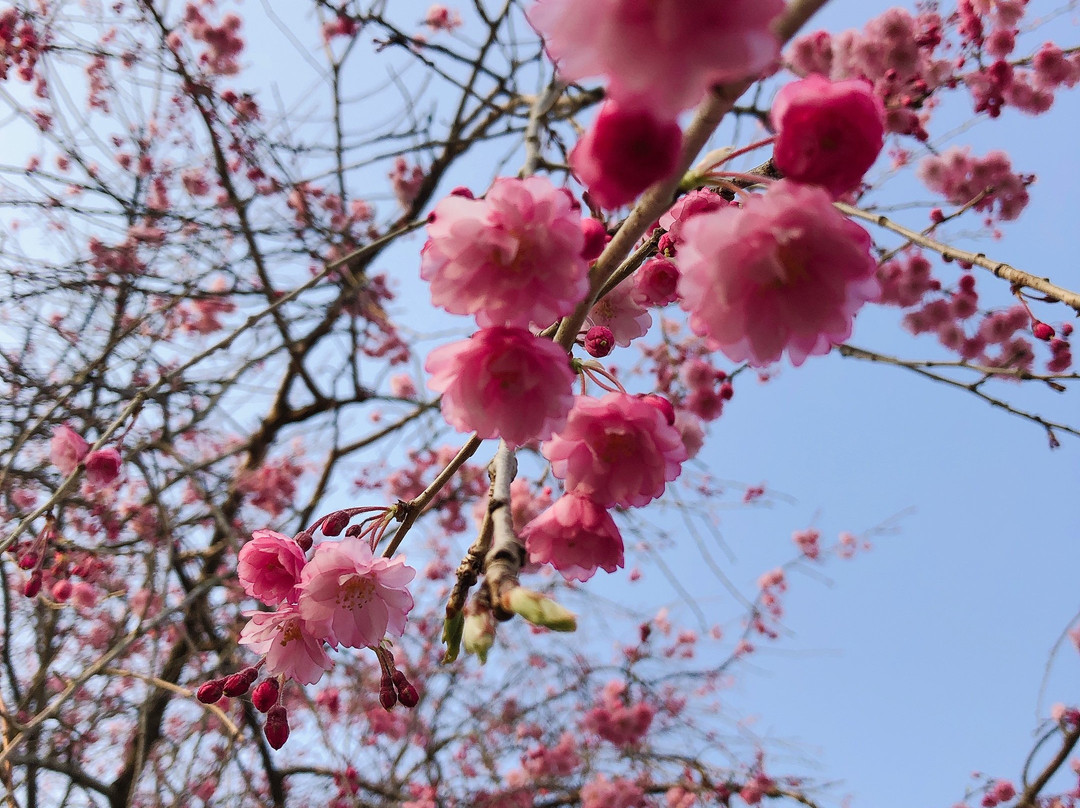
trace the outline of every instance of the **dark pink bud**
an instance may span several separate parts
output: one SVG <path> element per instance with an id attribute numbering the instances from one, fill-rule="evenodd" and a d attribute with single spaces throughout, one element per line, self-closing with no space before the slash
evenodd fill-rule
<path id="1" fill-rule="evenodd" d="M 30 598 L 36 597 L 40 591 L 42 586 L 42 576 L 40 571 L 34 571 L 24 586 L 23 591 L 24 596 Z"/>
<path id="2" fill-rule="evenodd" d="M 37 566 L 40 559 L 39 555 L 36 552 L 28 551 L 18 558 L 18 568 L 25 570 L 29 570 Z"/>
<path id="3" fill-rule="evenodd" d="M 255 707 L 261 712 L 266 713 L 277 703 L 279 692 L 279 685 L 277 679 L 267 679 L 256 686 L 252 694 L 252 701 Z"/>
<path id="4" fill-rule="evenodd" d="M 1061 327 L 1061 334 L 1066 337 L 1070 336 L 1073 331 L 1073 326 L 1069 323 L 1064 323 Z"/>
<path id="5" fill-rule="evenodd" d="M 590 328 L 586 335 L 584 344 L 587 352 L 594 357 L 599 358 L 609 355 L 614 346 L 614 338 L 612 330 L 606 326 L 597 325 Z"/>
<path id="6" fill-rule="evenodd" d="M 590 263 L 600 256 L 608 239 L 606 229 L 603 223 L 593 218 L 584 218 L 581 223 L 581 228 L 585 237 L 585 242 L 581 253 L 583 258 Z"/>
<path id="7" fill-rule="evenodd" d="M 348 537 L 359 538 L 363 531 L 363 524 L 351 524 L 345 531 L 345 536 Z"/>
<path id="8" fill-rule="evenodd" d="M 270 746 L 275 749 L 281 749 L 289 737 L 289 727 L 287 717 L 287 712 L 284 706 L 276 705 L 269 710 L 264 727 L 264 734 Z"/>
<path id="9" fill-rule="evenodd" d="M 303 531 L 294 537 L 295 540 L 303 552 L 307 552 L 312 546 L 314 540 L 312 534 L 306 531 Z"/>
<path id="10" fill-rule="evenodd" d="M 1054 329 L 1048 324 L 1040 321 L 1036 321 L 1033 326 L 1032 330 L 1035 337 L 1040 340 L 1047 341 L 1054 337 L 1055 333 Z"/>
<path id="11" fill-rule="evenodd" d="M 645 394 L 640 396 L 641 400 L 654 407 L 662 413 L 666 421 L 669 426 L 673 425 L 675 420 L 675 413 L 674 408 L 670 401 L 663 397 L 655 394 Z"/>
<path id="12" fill-rule="evenodd" d="M 392 710 L 397 702 L 397 693 L 391 684 L 385 684 L 380 687 L 379 698 L 381 706 L 387 711 Z"/>
<path id="13" fill-rule="evenodd" d="M 461 197 L 468 199 L 475 199 L 473 192 L 468 188 L 464 186 L 458 186 L 451 190 L 449 195 Z"/>
<path id="14" fill-rule="evenodd" d="M 936 223 L 941 223 L 945 217 L 943 212 L 941 208 L 933 208 L 930 213 L 930 220 Z"/>
<path id="15" fill-rule="evenodd" d="M 251 682 L 248 678 L 245 672 L 239 672 L 231 675 L 225 679 L 223 689 L 224 695 L 231 697 L 237 697 L 246 694 L 250 688 Z"/>
<path id="16" fill-rule="evenodd" d="M 90 453 L 85 460 L 85 465 L 87 480 L 92 487 L 97 488 L 107 486 L 117 479 L 119 475 L 122 461 L 119 452 L 114 448 L 107 448 Z"/>
<path id="17" fill-rule="evenodd" d="M 392 681 L 397 694 L 398 698 L 403 706 L 410 709 L 416 706 L 419 700 L 418 692 L 415 688 L 408 680 L 403 672 L 399 670 L 395 670 Z"/>
<path id="18" fill-rule="evenodd" d="M 724 382 L 719 389 L 719 394 L 722 400 L 729 400 L 733 397 L 734 393 L 733 385 L 729 382 Z"/>
<path id="19" fill-rule="evenodd" d="M 966 274 L 960 278 L 959 287 L 963 292 L 969 293 L 973 291 L 976 283 L 974 276 Z"/>
<path id="20" fill-rule="evenodd" d="M 669 233 L 664 233 L 659 239 L 657 247 L 659 253 L 663 255 L 670 256 L 675 254 L 676 245 L 674 240 Z"/>
<path id="21" fill-rule="evenodd" d="M 211 704 L 215 703 L 221 699 L 223 695 L 223 690 L 224 680 L 220 679 L 215 679 L 206 682 L 201 685 L 196 692 L 196 696 L 199 701 L 205 704 Z"/>
<path id="22" fill-rule="evenodd" d="M 51 589 L 51 595 L 53 600 L 60 603 L 66 602 L 72 594 L 73 586 L 69 579 L 63 579 L 55 582 Z"/>
<path id="23" fill-rule="evenodd" d="M 337 511 L 326 517 L 322 522 L 321 529 L 324 535 L 329 536 L 337 536 L 346 528 L 351 518 L 343 511 Z"/>

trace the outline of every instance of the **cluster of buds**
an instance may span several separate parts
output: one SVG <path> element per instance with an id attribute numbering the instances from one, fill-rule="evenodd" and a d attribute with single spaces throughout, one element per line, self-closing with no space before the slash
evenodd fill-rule
<path id="1" fill-rule="evenodd" d="M 372 648 L 378 658 L 382 672 L 380 681 L 379 700 L 382 707 L 387 711 L 392 710 L 397 703 L 408 709 L 414 708 L 419 703 L 419 694 L 415 687 L 401 670 L 396 667 L 392 652 L 384 646 Z"/>
<path id="2" fill-rule="evenodd" d="M 264 725 L 264 735 L 272 748 L 279 749 L 284 745 L 290 735 L 286 709 L 280 702 L 280 681 L 274 677 L 263 680 L 253 689 L 251 700 L 258 711 L 267 715 Z M 234 698 L 246 695 L 259 676 L 258 666 L 251 666 L 233 674 L 208 681 L 202 684 L 196 692 L 197 699 L 204 704 L 215 704 L 224 696 Z"/>

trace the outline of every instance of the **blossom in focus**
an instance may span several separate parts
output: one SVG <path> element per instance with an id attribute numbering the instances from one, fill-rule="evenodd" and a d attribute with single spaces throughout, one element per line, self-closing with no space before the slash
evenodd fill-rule
<path id="1" fill-rule="evenodd" d="M 602 208 L 613 209 L 633 202 L 640 193 L 675 170 L 681 145 L 681 129 L 676 121 L 658 117 L 646 109 L 625 107 L 614 101 L 608 101 L 601 108 L 595 119 L 570 154 L 569 162 L 574 174 L 588 189 L 590 198 Z"/>
<path id="2" fill-rule="evenodd" d="M 415 577 L 415 570 L 405 564 L 401 557 L 388 558 L 373 556 L 370 546 L 359 538 L 347 537 L 339 541 L 320 544 L 302 572 L 298 608 L 306 626 L 315 636 L 325 639 L 332 644 L 355 648 L 377 645 L 388 632 L 396 636 L 403 634 L 407 616 L 413 605 L 413 599 L 406 586 Z"/>
<path id="3" fill-rule="evenodd" d="M 520 328 L 495 327 L 483 329 L 468 339 L 438 348 L 429 354 L 425 367 L 431 375 L 427 386 L 443 395 L 441 405 L 445 420 L 461 432 L 475 431 L 481 438 L 502 438 L 515 447 L 533 440 L 546 440 L 554 430 L 562 426 L 573 403 L 572 387 L 574 376 L 567 354 L 557 345 Z"/>
<path id="4" fill-rule="evenodd" d="M 272 613 L 256 610 L 243 613 L 250 620 L 241 631 L 238 642 L 251 648 L 254 653 L 266 656 L 265 672 L 270 675 L 282 674 L 302 684 L 314 684 L 333 666 L 323 646 L 323 639 L 311 632 L 294 604 L 284 604 Z"/>
<path id="5" fill-rule="evenodd" d="M 712 84 L 755 77 L 777 59 L 780 45 L 770 26 L 785 6 L 781 0 L 593 0 L 537 0 L 528 12 L 529 21 L 544 38 L 548 53 L 556 63 L 561 78 L 569 82 L 593 76 L 605 76 L 609 82 L 607 96 L 670 117 L 698 103 Z"/>
<path id="6" fill-rule="evenodd" d="M 70 475 L 87 455 L 89 448 L 88 442 L 67 425 L 61 425 L 55 428 L 50 443 L 50 460 L 59 471 L 66 476 Z"/>
<path id="7" fill-rule="evenodd" d="M 815 73 L 804 79 L 787 84 L 778 93 L 772 107 L 771 115 L 776 134 L 774 164 L 789 179 L 823 187 L 836 198 L 856 188 L 881 151 L 885 130 L 883 105 L 868 83 L 858 79 L 834 82 Z"/>
<path id="8" fill-rule="evenodd" d="M 690 312 L 690 323 L 695 332 L 710 339 L 731 360 L 761 367 L 778 360 L 785 350 L 794 365 L 800 365 L 808 356 L 823 354 L 850 335 L 855 314 L 865 302 L 876 299 L 880 291 L 869 233 L 834 209 L 831 198 L 823 189 L 783 180 L 772 184 L 765 193 L 751 198 L 740 208 L 729 207 L 693 217 L 685 226 L 685 240 L 679 252 L 681 274 L 679 284 L 680 304 Z"/>
<path id="9" fill-rule="evenodd" d="M 526 329 L 532 322 L 545 326 L 571 312 L 588 291 L 588 265 L 582 254 L 585 240 L 580 217 L 570 196 L 540 176 L 523 179 L 497 179 L 483 200 L 451 195 L 440 201 L 427 228 L 429 238 L 422 251 L 421 277 L 430 283 L 432 302 L 454 314 L 474 315 L 480 327 L 508 325 Z"/>
<path id="10" fill-rule="evenodd" d="M 599 567 L 610 573 L 624 565 L 624 548 L 622 538 L 614 521 L 606 509 L 586 497 L 572 494 L 564 494 L 552 506 L 528 523 L 521 531 L 530 561 L 537 564 L 550 563 L 568 580 L 588 581 Z"/>
<path id="11" fill-rule="evenodd" d="M 239 579 L 246 594 L 268 605 L 276 605 L 286 600 L 295 603 L 299 593 L 297 589 L 306 560 L 303 552 L 295 540 L 280 533 L 267 529 L 253 531 L 252 538 L 239 551 L 237 571 Z"/>
<path id="12" fill-rule="evenodd" d="M 615 344 L 626 348 L 633 340 L 645 335 L 653 323 L 651 315 L 635 298 L 635 288 L 633 280 L 625 280 L 594 304 L 585 321 L 588 327 L 604 326 L 610 329 Z"/>
<path id="13" fill-rule="evenodd" d="M 92 488 L 101 488 L 110 484 L 118 478 L 122 464 L 122 460 L 119 451 L 113 447 L 109 447 L 92 452 L 85 457 L 86 480 Z"/>
<path id="14" fill-rule="evenodd" d="M 687 454 L 680 433 L 669 424 L 661 411 L 644 400 L 624 393 L 609 393 L 602 398 L 578 397 L 564 427 L 544 444 L 542 451 L 551 464 L 553 474 L 564 481 L 566 491 L 592 500 L 599 506 L 635 507 L 644 505 L 663 494 L 666 483 L 677 478 Z"/>

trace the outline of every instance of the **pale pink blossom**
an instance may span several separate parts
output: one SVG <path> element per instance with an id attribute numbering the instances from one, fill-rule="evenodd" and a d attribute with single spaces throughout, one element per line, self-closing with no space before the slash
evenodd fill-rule
<path id="1" fill-rule="evenodd" d="M 629 101 L 662 115 L 673 115 L 698 103 L 712 84 L 755 77 L 778 59 L 779 43 L 769 25 L 784 8 L 782 0 L 653 0 L 538 0 L 527 13 L 531 23 L 544 38 L 547 49 L 562 78 L 570 82 L 593 76 L 604 76 L 609 80 L 608 97 Z"/>
<path id="2" fill-rule="evenodd" d="M 609 393 L 602 398 L 578 397 L 563 429 L 543 445 L 543 454 L 551 463 L 553 474 L 564 481 L 566 491 L 591 499 L 601 506 L 640 507 L 663 494 L 667 482 L 677 479 L 687 453 L 679 432 L 669 425 L 660 410 L 640 398 L 622 393 Z"/>
<path id="3" fill-rule="evenodd" d="M 122 463 L 121 457 L 117 449 L 110 447 L 92 452 L 85 457 L 86 480 L 92 488 L 101 488 L 109 485 L 118 478 Z"/>
<path id="4" fill-rule="evenodd" d="M 324 673 L 332 667 L 332 663 L 325 651 L 322 638 L 310 631 L 294 604 L 281 605 L 275 613 L 256 610 L 243 612 L 250 619 L 241 632 L 238 642 L 251 648 L 253 652 L 266 657 L 265 672 L 270 675 L 282 674 L 301 684 L 316 684 Z"/>
<path id="5" fill-rule="evenodd" d="M 276 605 L 286 600 L 295 603 L 299 594 L 298 586 L 306 561 L 304 553 L 294 539 L 269 529 L 261 529 L 253 532 L 252 537 L 239 551 L 237 570 L 239 579 L 246 594 L 269 605 Z"/>
<path id="6" fill-rule="evenodd" d="M 463 24 L 459 11 L 452 10 L 441 4 L 434 4 L 428 9 L 423 23 L 434 31 L 452 31 Z"/>
<path id="7" fill-rule="evenodd" d="M 431 283 L 432 302 L 454 314 L 473 314 L 481 327 L 509 325 L 526 329 L 532 322 L 545 326 L 571 312 L 588 290 L 587 261 L 581 256 L 585 241 L 580 218 L 569 195 L 540 176 L 523 179 L 497 179 L 483 200 L 454 195 L 445 198 L 436 206 L 422 253 L 421 277 Z"/>
<path id="8" fill-rule="evenodd" d="M 554 430 L 562 426 L 573 403 L 572 387 L 574 376 L 566 353 L 557 345 L 519 328 L 494 327 L 481 330 L 469 339 L 441 347 L 431 352 L 425 366 L 431 377 L 428 382 L 429 388 L 442 393 L 442 412 L 448 423 L 463 432 L 475 431 L 482 438 L 501 438 L 516 446 L 535 440 L 546 440 Z"/>
<path id="9" fill-rule="evenodd" d="M 867 82 L 856 79 L 835 82 L 815 74 L 783 86 L 774 100 L 771 113 L 773 124 L 777 131 L 774 156 L 776 167 L 789 179 L 821 186 L 838 198 L 858 186 L 867 170 L 873 165 L 882 147 L 885 128 L 883 105 Z"/>
<path id="10" fill-rule="evenodd" d="M 754 366 L 764 366 L 779 359 L 785 350 L 794 365 L 800 365 L 808 356 L 824 354 L 851 334 L 854 316 L 865 302 L 876 299 L 880 291 L 868 232 L 840 214 L 833 206 L 830 196 L 822 189 L 783 180 L 771 185 L 766 193 L 752 197 L 740 208 L 725 208 L 695 217 L 686 224 L 684 244 L 680 248 L 680 304 L 690 312 L 690 323 L 695 332 L 706 337 L 734 362 L 747 361 Z"/>
<path id="11" fill-rule="evenodd" d="M 614 521 L 606 509 L 585 497 L 566 493 L 548 509 L 528 523 L 522 531 L 530 561 L 537 564 L 550 563 L 568 580 L 588 581 L 599 567 L 610 573 L 624 565 L 624 548 L 622 538 Z"/>
<path id="12" fill-rule="evenodd" d="M 631 279 L 621 283 L 601 298 L 590 310 L 586 323 L 589 327 L 604 326 L 610 329 L 616 345 L 627 347 L 633 340 L 645 335 L 653 323 L 651 315 L 635 298 L 635 288 Z"/>
<path id="13" fill-rule="evenodd" d="M 408 612 L 413 608 L 413 599 L 406 586 L 415 577 L 415 570 L 405 564 L 401 557 L 387 558 L 373 555 L 370 547 L 366 542 L 347 536 L 339 541 L 320 544 L 301 573 L 299 610 L 306 626 L 315 636 L 326 639 L 334 645 L 357 648 L 378 645 L 388 632 L 396 636 L 403 634 Z"/>
<path id="14" fill-rule="evenodd" d="M 678 160 L 682 138 L 681 130 L 676 121 L 657 117 L 647 109 L 627 108 L 614 101 L 607 101 L 570 154 L 569 161 L 574 174 L 588 189 L 590 198 L 602 208 L 614 209 L 634 201 L 641 192 L 673 172 Z"/>
<path id="15" fill-rule="evenodd" d="M 66 424 L 55 427 L 50 444 L 50 460 L 59 471 L 66 476 L 71 474 L 86 456 L 89 450 L 89 443 Z"/>
<path id="16" fill-rule="evenodd" d="M 675 414 L 675 422 L 674 426 L 679 432 L 687 452 L 687 459 L 692 459 L 697 456 L 704 444 L 705 436 L 700 417 L 684 409 L 678 409 Z"/>
<path id="17" fill-rule="evenodd" d="M 583 727 L 615 745 L 622 747 L 634 746 L 642 740 L 650 728 L 656 709 L 647 702 L 641 700 L 628 703 L 626 682 L 614 680 L 606 684 L 595 707 L 588 711 L 582 720 Z"/>
<path id="18" fill-rule="evenodd" d="M 645 794 L 643 789 L 631 780 L 617 776 L 612 780 L 608 780 L 604 773 L 599 773 L 581 787 L 580 791 L 581 803 L 581 808 L 644 808 L 647 804 Z"/>

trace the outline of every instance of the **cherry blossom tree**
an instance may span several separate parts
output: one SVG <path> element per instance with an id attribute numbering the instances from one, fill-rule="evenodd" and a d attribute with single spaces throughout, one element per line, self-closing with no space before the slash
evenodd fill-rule
<path id="1" fill-rule="evenodd" d="M 1080 82 L 1080 41 L 1052 2 L 981 0 L 888 9 L 857 29 L 820 31 L 815 20 L 827 0 L 481 0 L 456 8 L 365 0 L 289 3 L 29 0 L 0 8 L 0 98 L 3 109 L 0 377 L 4 389 L 0 476 L 0 788 L 11 807 L 221 805 L 645 807 L 834 802 L 839 791 L 776 759 L 774 746 L 739 726 L 720 698 L 764 644 L 781 643 L 790 575 L 861 555 L 873 534 L 795 529 L 788 558 L 697 626 L 636 606 L 638 579 L 664 575 L 690 606 L 711 593 L 685 590 L 657 548 L 684 546 L 715 526 L 717 502 L 748 507 L 770 501 L 768 487 L 744 486 L 733 502 L 708 461 L 717 421 L 739 419 L 736 391 L 833 355 L 895 366 L 1043 433 L 1052 448 L 1080 434 L 1076 418 L 1028 408 L 1028 391 L 1070 392 L 1077 278 L 1001 262 L 969 230 L 1003 240 L 1038 189 L 1005 150 L 976 151 L 950 121 L 993 127 L 1012 115 L 1054 115 L 1056 97 Z M 957 788 L 965 805 L 1075 805 L 1080 707 L 1058 703 L 1044 715 L 1029 760 Z M 873 310 L 895 314 L 886 344 L 854 345 L 856 319 Z"/>

